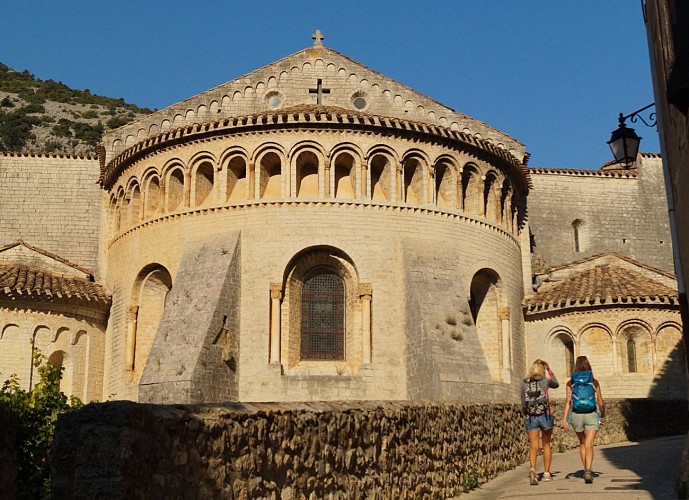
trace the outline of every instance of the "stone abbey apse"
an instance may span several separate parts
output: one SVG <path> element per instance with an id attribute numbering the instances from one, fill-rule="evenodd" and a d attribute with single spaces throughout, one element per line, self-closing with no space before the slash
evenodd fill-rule
<path id="1" fill-rule="evenodd" d="M 96 157 L 6 153 L 0 159 L 0 378 L 16 373 L 27 388 L 32 378 L 31 358 L 33 347 L 64 368 L 63 390 L 86 401 L 117 399 L 162 403 L 367 400 L 515 401 L 526 369 L 535 358 L 547 358 L 560 380 L 566 379 L 577 355 L 588 355 L 608 397 L 686 398 L 679 306 L 660 155 L 644 152 L 632 167 L 582 165 L 582 170 L 529 166 L 527 148 L 515 138 L 448 107 L 323 45 L 319 31 L 312 46 L 105 134 Z"/>

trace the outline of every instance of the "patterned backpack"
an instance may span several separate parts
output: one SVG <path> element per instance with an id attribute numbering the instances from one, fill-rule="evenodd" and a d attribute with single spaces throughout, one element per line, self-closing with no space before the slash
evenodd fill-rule
<path id="1" fill-rule="evenodd" d="M 591 413 L 596 411 L 596 390 L 593 381 L 593 376 L 591 371 L 579 371 L 573 373 L 571 377 L 572 385 L 571 397 L 572 403 L 572 409 L 574 413 Z"/>
<path id="2" fill-rule="evenodd" d="M 528 379 L 524 381 L 526 384 L 524 397 L 525 401 L 526 411 L 528 416 L 540 416 L 549 414 L 549 405 L 546 392 L 542 389 L 541 382 L 542 379 Z"/>

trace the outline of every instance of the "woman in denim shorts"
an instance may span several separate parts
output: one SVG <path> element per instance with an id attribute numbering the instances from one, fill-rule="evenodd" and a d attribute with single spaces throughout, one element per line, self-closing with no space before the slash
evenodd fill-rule
<path id="1" fill-rule="evenodd" d="M 584 467 L 584 473 L 583 477 L 586 483 L 593 483 L 593 477 L 592 464 L 594 455 L 593 446 L 596 435 L 604 421 L 605 409 L 600 384 L 592 375 L 591 366 L 586 356 L 579 356 L 575 363 L 575 371 L 572 375 L 572 379 L 566 385 L 566 398 L 562 426 L 566 431 L 570 423 L 576 433 L 580 443 L 580 454 L 582 463 Z M 573 381 L 581 380 L 582 374 L 587 375 L 590 381 L 587 385 L 594 386 L 591 390 L 592 410 L 578 411 L 572 399 L 576 399 L 576 393 L 573 397 Z"/>
<path id="2" fill-rule="evenodd" d="M 537 359 L 533 364 L 527 377 L 523 380 L 521 394 L 522 408 L 525 419 L 525 425 L 529 440 L 530 449 L 529 453 L 530 465 L 529 479 L 531 485 L 538 485 L 538 478 L 535 470 L 539 447 L 539 436 L 543 445 L 543 452 L 544 472 L 542 476 L 542 481 L 548 481 L 552 479 L 550 469 L 552 456 L 551 447 L 551 440 L 554 423 L 554 419 L 548 396 L 548 388 L 559 388 L 559 384 L 547 362 Z"/>

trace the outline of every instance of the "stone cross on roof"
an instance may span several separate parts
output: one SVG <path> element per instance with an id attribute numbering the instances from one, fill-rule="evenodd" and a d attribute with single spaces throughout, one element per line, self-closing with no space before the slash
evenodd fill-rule
<path id="1" fill-rule="evenodd" d="M 312 35 L 312 39 L 314 39 L 314 46 L 322 46 L 322 40 L 324 39 L 324 35 L 321 33 L 319 29 L 317 29 L 315 33 Z"/>

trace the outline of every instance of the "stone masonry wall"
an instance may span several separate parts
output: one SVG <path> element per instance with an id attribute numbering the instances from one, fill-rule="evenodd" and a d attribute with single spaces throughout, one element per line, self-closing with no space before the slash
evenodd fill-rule
<path id="1" fill-rule="evenodd" d="M 534 187 L 529 196 L 529 222 L 533 238 L 533 256 L 543 260 L 552 267 L 604 252 L 612 251 L 657 268 L 674 273 L 668 213 L 662 174 L 662 163 L 660 159 L 645 155 L 638 164 L 638 175 L 629 177 L 585 171 L 578 173 L 532 169 L 531 176 Z M 578 219 L 585 223 L 580 230 L 580 251 L 575 253 L 573 222 Z"/>
<path id="2" fill-rule="evenodd" d="M 130 499 L 157 498 L 279 499 L 316 498 L 349 499 L 372 498 L 376 499 L 449 498 L 485 482 L 526 460 L 528 446 L 518 406 L 505 404 L 471 406 L 436 402 L 349 402 L 257 404 L 233 404 L 203 407 L 146 405 L 126 402 L 87 405 L 82 409 L 59 418 L 52 459 L 54 498 L 85 499 L 89 498 Z M 597 443 L 603 444 L 647 437 L 686 433 L 689 420 L 686 401 L 608 400 L 607 422 Z M 574 433 L 555 430 L 555 451 L 576 446 Z"/>
<path id="3" fill-rule="evenodd" d="M 21 240 L 53 253 L 73 263 L 97 272 L 102 202 L 102 193 L 97 183 L 99 175 L 99 164 L 96 159 L 77 157 L 2 154 L 0 158 L 0 226 L 2 230 L 0 237 L 0 246 Z"/>

